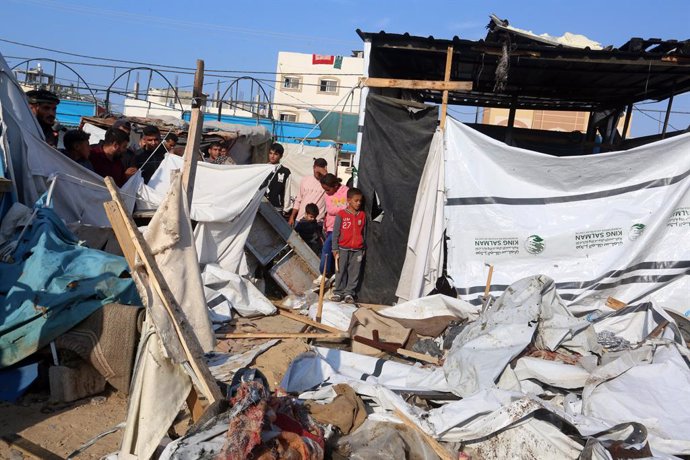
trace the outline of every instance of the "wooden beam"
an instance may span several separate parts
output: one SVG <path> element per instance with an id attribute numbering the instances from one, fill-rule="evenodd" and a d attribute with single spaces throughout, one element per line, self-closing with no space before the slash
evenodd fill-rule
<path id="1" fill-rule="evenodd" d="M 410 89 L 428 90 L 449 91 L 471 91 L 473 88 L 473 83 L 470 81 L 436 81 L 414 80 L 383 78 L 362 77 L 361 81 L 364 86 L 375 88 L 387 88 Z"/>
<path id="2" fill-rule="evenodd" d="M 301 333 L 287 332 L 256 332 L 252 333 L 238 333 L 216 334 L 216 338 L 221 339 L 292 339 L 296 338 L 313 339 L 344 339 L 349 337 L 346 333 L 333 333 L 329 332 L 321 333 L 313 333 L 305 332 Z"/>
<path id="3" fill-rule="evenodd" d="M 113 230 L 127 262 L 131 268 L 136 266 L 136 251 L 132 239 L 128 237 L 129 233 L 123 221 L 120 217 L 120 212 L 116 202 L 112 201 L 103 203 L 106 214 L 113 227 Z"/>
<path id="4" fill-rule="evenodd" d="M 348 332 L 339 330 L 337 328 L 318 322 L 314 321 L 309 318 L 302 315 L 292 313 L 289 311 L 281 307 L 278 307 L 278 311 L 279 315 L 294 320 L 331 333 L 337 334 L 341 334 L 345 336 L 349 336 Z"/>
<path id="5" fill-rule="evenodd" d="M 445 129 L 447 114 L 448 97 L 449 93 L 448 89 L 443 89 L 442 99 L 440 121 L 440 128 Z M 451 74 L 453 54 L 453 46 L 449 45 L 447 50 L 446 63 L 444 78 L 444 83 L 449 83 Z"/>
<path id="6" fill-rule="evenodd" d="M 623 131 L 621 135 L 621 140 L 625 140 L 627 136 L 628 131 L 630 124 L 631 117 L 633 108 L 633 104 L 629 104 L 626 110 L 626 114 L 624 124 Z"/>
<path id="7" fill-rule="evenodd" d="M 201 142 L 203 122 L 203 116 L 202 107 L 205 103 L 206 98 L 203 92 L 204 61 L 199 59 L 197 62 L 197 69 L 195 75 L 193 91 L 192 110 L 190 122 L 190 127 L 184 154 L 184 163 L 182 181 L 183 187 L 187 194 L 189 206 L 191 206 L 197 163 L 197 154 Z"/>
<path id="8" fill-rule="evenodd" d="M 128 237 L 135 248 L 138 259 L 143 263 L 143 267 L 138 264 L 130 267 L 134 272 L 145 268 L 151 286 L 160 298 L 169 316 L 170 320 L 182 346 L 189 364 L 197 377 L 201 392 L 211 404 L 223 397 L 221 392 L 204 360 L 204 352 L 198 340 L 180 307 L 169 288 L 155 260 L 147 243 L 129 215 L 126 213 L 124 205 L 118 191 L 117 187 L 111 177 L 105 177 L 105 183 L 119 212 L 119 216 L 112 216 L 117 221 L 112 225 L 119 242 Z M 122 233 L 123 229 L 127 231 L 126 235 Z"/>
<path id="9" fill-rule="evenodd" d="M 400 347 L 396 352 L 397 354 L 420 361 L 436 365 L 440 365 L 440 361 L 439 358 L 405 349 Z"/>

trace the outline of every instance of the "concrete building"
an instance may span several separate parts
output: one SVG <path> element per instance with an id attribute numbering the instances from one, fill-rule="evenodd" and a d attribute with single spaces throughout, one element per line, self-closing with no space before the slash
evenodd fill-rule
<path id="1" fill-rule="evenodd" d="M 571 132 L 575 131 L 586 132 L 590 112 L 572 111 L 530 110 L 516 110 L 514 125 L 517 128 L 523 128 L 553 131 Z M 507 126 L 509 115 L 509 109 L 495 108 L 484 108 L 481 122 L 485 124 L 503 126 Z M 622 132 L 624 124 L 624 117 L 620 118 L 618 125 L 619 132 Z M 632 129 L 629 126 L 628 133 Z"/>
<path id="2" fill-rule="evenodd" d="M 276 71 L 277 77 L 276 89 L 273 96 L 273 107 L 275 119 L 285 121 L 311 123 L 316 122 L 307 109 L 313 107 L 330 111 L 358 82 L 363 73 L 364 60 L 361 52 L 353 52 L 353 56 L 326 56 L 289 52 L 279 52 Z M 344 103 L 338 106 L 337 110 L 349 113 L 358 113 L 360 92 L 356 89 Z"/>

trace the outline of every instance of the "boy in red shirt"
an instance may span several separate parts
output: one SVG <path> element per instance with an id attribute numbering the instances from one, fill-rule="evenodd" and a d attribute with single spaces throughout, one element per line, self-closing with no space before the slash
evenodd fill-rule
<path id="1" fill-rule="evenodd" d="M 332 237 L 333 245 L 333 253 L 339 268 L 336 274 L 334 293 L 331 297 L 332 301 L 338 302 L 343 300 L 347 303 L 354 303 L 356 291 L 360 278 L 365 249 L 366 214 L 361 210 L 363 198 L 362 191 L 356 188 L 350 188 L 347 193 L 347 207 L 337 213 Z"/>

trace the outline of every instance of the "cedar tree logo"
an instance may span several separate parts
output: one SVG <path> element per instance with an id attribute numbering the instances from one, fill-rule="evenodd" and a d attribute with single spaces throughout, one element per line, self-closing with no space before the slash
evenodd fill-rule
<path id="1" fill-rule="evenodd" d="M 646 227 L 645 225 L 640 223 L 636 223 L 631 226 L 629 233 L 629 240 L 634 241 L 640 237 Z"/>
<path id="2" fill-rule="evenodd" d="M 539 236 L 535 234 L 528 237 L 525 241 L 525 248 L 529 254 L 540 254 L 545 248 L 544 239 Z"/>

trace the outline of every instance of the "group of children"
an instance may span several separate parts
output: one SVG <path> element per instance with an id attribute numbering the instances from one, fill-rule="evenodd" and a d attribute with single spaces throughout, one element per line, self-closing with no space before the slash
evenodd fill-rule
<path id="1" fill-rule="evenodd" d="M 338 190 L 346 191 L 346 204 L 344 208 L 336 209 L 327 209 L 326 220 L 323 225 L 317 222 L 319 214 L 319 207 L 314 203 L 306 204 L 304 217 L 296 223 L 295 230 L 317 254 L 322 252 L 322 246 L 326 245 L 324 254 L 326 258 L 332 257 L 333 264 L 335 268 L 335 283 L 331 300 L 337 302 L 355 303 L 356 293 L 359 284 L 365 252 L 365 236 L 367 221 L 365 213 L 362 209 L 363 197 L 361 190 L 354 188 L 341 188 L 341 186 L 328 184 L 332 179 L 326 175 L 322 180 L 322 184 L 326 193 L 334 196 Z M 321 261 L 327 268 L 330 261 Z M 324 239 L 324 229 L 326 234 Z"/>

